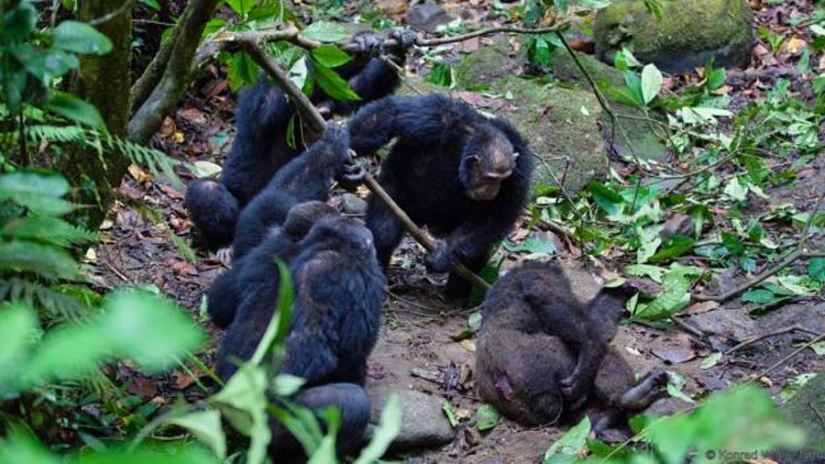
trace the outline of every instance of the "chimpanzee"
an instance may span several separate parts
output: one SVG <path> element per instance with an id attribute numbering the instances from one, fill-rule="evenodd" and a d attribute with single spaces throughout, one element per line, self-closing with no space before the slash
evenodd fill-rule
<path id="1" fill-rule="evenodd" d="M 625 290 L 604 288 L 585 306 L 577 300 L 563 271 L 556 263 L 527 262 L 500 278 L 488 292 L 482 307 L 482 324 L 477 341 L 476 368 L 477 388 L 482 399 L 496 406 L 505 416 L 527 425 L 545 425 L 571 419 L 586 406 L 594 413 L 594 429 L 599 434 L 620 423 L 625 413 L 642 410 L 660 396 L 667 375 L 660 372 L 652 372 L 636 385 L 632 369 L 618 351 L 608 346 L 617 331 L 617 320 L 627 297 Z"/>
<path id="2" fill-rule="evenodd" d="M 292 159 L 278 171 L 265 187 L 240 213 L 232 247 L 232 260 L 240 259 L 261 242 L 273 227 L 277 227 L 284 223 L 288 212 L 295 205 L 308 201 L 325 201 L 334 179 L 338 177 L 346 177 L 353 173 L 348 170 L 348 164 L 352 159 L 349 147 L 349 134 L 345 128 L 335 123 L 329 123 L 321 138 L 312 145 L 302 156 Z"/>
<path id="3" fill-rule="evenodd" d="M 500 118 L 488 119 L 464 103 L 441 95 L 432 94 L 422 96 L 388 97 L 366 105 L 349 120 L 351 146 L 359 155 L 372 153 L 395 137 L 397 141 L 382 164 L 378 181 L 387 192 L 416 223 L 428 225 L 433 233 L 440 238 L 437 248 L 427 258 L 426 263 L 432 271 L 444 272 L 459 261 L 476 273 L 487 263 L 493 245 L 509 233 L 527 201 L 532 170 L 532 155 L 525 141 L 511 124 Z M 374 196 L 369 200 L 366 222 L 374 236 L 379 260 L 386 269 L 403 233 L 402 224 L 378 197 Z M 468 294 L 470 286 L 453 273 L 449 277 L 446 292 L 447 297 L 462 298 Z"/>
<path id="4" fill-rule="evenodd" d="M 370 402 L 362 387 L 366 377 L 366 361 L 377 339 L 385 280 L 376 256 L 370 231 L 359 220 L 328 214 L 317 220 L 303 239 L 296 242 L 297 251 L 288 264 L 293 279 L 294 295 L 290 328 L 285 341 L 285 354 L 278 371 L 306 379 L 305 387 L 292 400 L 301 405 L 315 408 L 330 405 L 341 407 L 343 428 L 339 432 L 339 450 L 350 450 L 359 443 L 369 418 Z M 216 371 L 224 381 L 234 374 L 237 362 L 247 360 L 252 356 L 273 315 L 278 296 L 280 277 L 275 256 L 268 253 L 268 241 L 278 240 L 276 236 L 270 235 L 243 260 L 243 270 L 238 277 L 240 303 L 237 316 L 230 325 L 219 351 Z M 295 443 L 284 430 L 276 428 L 275 447 L 285 453 L 296 452 Z"/>
<path id="5" fill-rule="evenodd" d="M 303 151 L 304 142 L 300 130 L 296 130 L 296 147 L 291 147 L 288 141 L 289 120 L 296 115 L 296 109 L 281 89 L 272 85 L 263 74 L 254 86 L 241 90 L 236 114 L 237 128 L 235 139 L 219 180 L 204 178 L 193 181 L 187 189 L 185 205 L 206 247 L 213 250 L 229 245 L 232 241 L 238 216 L 247 203 L 260 192 L 278 169 Z M 348 102 L 333 100 L 317 87 L 311 98 L 326 118 L 335 114 L 348 114 L 366 102 L 391 94 L 400 82 L 395 68 L 374 57 L 374 51 L 384 40 L 372 31 L 354 35 L 353 42 L 359 51 L 352 60 L 336 70 L 362 99 Z M 403 64 L 406 51 L 415 39 L 410 31 L 397 30 L 390 35 L 397 45 L 386 51 L 389 59 L 398 64 Z"/>
<path id="6" fill-rule="evenodd" d="M 263 255 L 276 257 L 288 264 L 298 251 L 298 242 L 303 239 L 313 224 L 323 217 L 337 214 L 336 210 L 323 201 L 307 201 L 291 208 L 287 214 L 283 227 L 274 227 L 257 247 L 261 251 L 253 251 L 234 263 L 232 268 L 217 277 L 210 288 L 208 296 L 208 311 L 213 323 L 225 329 L 232 321 L 239 305 L 245 282 L 249 277 L 246 270 L 247 262 L 254 262 L 256 256 Z"/>

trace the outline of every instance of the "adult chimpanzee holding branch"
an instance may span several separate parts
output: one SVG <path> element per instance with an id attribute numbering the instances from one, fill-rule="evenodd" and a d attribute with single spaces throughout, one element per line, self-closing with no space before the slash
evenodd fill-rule
<path id="1" fill-rule="evenodd" d="M 426 224 L 439 239 L 436 250 L 429 254 L 426 263 L 432 271 L 446 272 L 459 261 L 476 273 L 487 263 L 493 245 L 509 233 L 527 201 L 532 170 L 532 154 L 523 138 L 511 124 L 500 118 L 486 118 L 464 103 L 444 96 L 432 94 L 423 96 L 388 97 L 366 105 L 348 121 L 351 137 L 351 146 L 359 155 L 371 153 L 396 138 L 396 143 L 382 164 L 378 182 L 415 223 Z M 374 236 L 379 261 L 386 268 L 403 234 L 403 225 L 376 195 L 369 200 L 366 222 Z M 461 298 L 469 293 L 469 285 L 453 272 L 449 277 L 446 292 L 447 296 Z"/>
<path id="2" fill-rule="evenodd" d="M 377 261 L 370 231 L 359 220 L 321 213 L 303 238 L 296 242 L 288 263 L 293 282 L 294 297 L 290 327 L 284 342 L 285 354 L 278 371 L 306 379 L 305 386 L 290 400 L 300 405 L 314 409 L 326 406 L 340 407 L 342 419 L 338 442 L 339 454 L 351 452 L 359 445 L 370 416 L 370 401 L 363 387 L 366 377 L 366 361 L 377 340 L 385 279 Z M 250 359 L 265 332 L 278 301 L 280 277 L 276 259 L 283 259 L 278 241 L 284 239 L 277 230 L 268 236 L 231 270 L 239 275 L 228 285 L 233 285 L 240 304 L 220 348 L 216 370 L 221 379 L 227 380 L 236 372 L 238 362 Z M 273 443 L 271 451 L 280 460 L 303 456 L 296 440 L 277 422 L 273 421 Z M 289 219 L 282 229 L 288 229 L 292 223 Z M 311 222 L 315 213 L 303 218 Z"/>
<path id="3" fill-rule="evenodd" d="M 569 420 L 586 407 L 593 416 L 594 430 L 600 434 L 615 426 L 622 426 L 627 413 L 641 410 L 661 396 L 666 379 L 665 373 L 654 371 L 637 384 L 632 369 L 618 351 L 608 345 L 617 333 L 618 318 L 628 295 L 624 288 L 602 288 L 591 301 L 584 304 L 579 302 L 560 266 L 551 263 L 527 262 L 500 278 L 488 292 L 481 309 L 482 325 L 478 334 L 475 373 L 479 394 L 483 400 L 492 404 L 507 417 L 527 425 L 545 425 Z"/>
<path id="4" fill-rule="evenodd" d="M 296 108 L 280 88 L 271 84 L 263 74 L 254 86 L 241 90 L 236 114 L 237 124 L 236 135 L 219 180 L 204 178 L 193 181 L 187 189 L 185 205 L 200 234 L 201 240 L 207 248 L 214 250 L 229 245 L 232 241 L 240 212 L 253 197 L 259 193 L 278 169 L 303 151 L 304 142 L 301 131 L 296 128 L 295 147 L 289 145 L 290 120 L 296 115 Z M 362 99 L 355 101 L 334 101 L 317 86 L 311 98 L 325 117 L 352 112 L 365 103 L 389 94 L 397 87 L 399 80 L 397 72 L 392 66 L 373 56 L 374 50 L 383 44 L 383 38 L 374 33 L 366 32 L 353 36 L 353 42 L 358 51 L 352 60 L 336 70 Z M 381 51 L 394 63 L 403 65 L 406 50 L 415 38 L 409 31 L 398 30 L 389 36 L 397 46 Z"/>

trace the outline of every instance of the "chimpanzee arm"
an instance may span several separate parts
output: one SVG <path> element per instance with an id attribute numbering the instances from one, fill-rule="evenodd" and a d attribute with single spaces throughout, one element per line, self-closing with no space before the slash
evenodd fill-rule
<path id="1" fill-rule="evenodd" d="M 463 136 L 466 132 L 467 127 L 472 126 L 479 116 L 454 100 L 442 95 L 433 94 L 422 96 L 387 97 L 366 105 L 348 121 L 352 148 L 359 154 L 371 153 L 390 142 L 395 137 L 399 137 L 439 149 L 446 147 Z"/>

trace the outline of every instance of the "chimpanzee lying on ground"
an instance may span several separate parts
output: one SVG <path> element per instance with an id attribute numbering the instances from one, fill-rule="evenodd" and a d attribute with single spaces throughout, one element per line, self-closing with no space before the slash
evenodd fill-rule
<path id="1" fill-rule="evenodd" d="M 503 119 L 488 119 L 464 103 L 444 96 L 434 94 L 422 96 L 388 97 L 366 105 L 349 120 L 351 147 L 360 155 L 369 154 L 398 138 L 389 155 L 382 163 L 378 182 L 416 224 L 426 224 L 440 239 L 437 249 L 428 256 L 427 265 L 432 271 L 445 272 L 455 263 L 461 262 L 476 273 L 487 263 L 493 245 L 509 233 L 527 201 L 532 170 L 532 155 L 526 143 L 513 126 Z M 369 201 L 366 223 L 374 235 L 379 262 L 386 268 L 403 234 L 402 224 L 379 198 L 373 196 Z M 456 275 L 450 274 L 446 292 L 449 297 L 465 297 L 469 291 L 469 285 Z"/>
<path id="2" fill-rule="evenodd" d="M 527 425 L 544 425 L 572 419 L 585 407 L 595 414 L 593 421 L 595 432 L 601 433 L 615 425 L 621 426 L 626 413 L 642 410 L 660 396 L 667 377 L 663 372 L 651 372 L 637 385 L 632 369 L 618 351 L 608 346 L 617 332 L 617 320 L 627 297 L 621 289 L 602 289 L 586 307 L 578 302 L 562 269 L 555 263 L 527 262 L 500 278 L 488 292 L 482 307 L 482 323 L 477 342 L 476 373 L 478 391 L 483 400 L 492 404 L 507 417 Z"/>
<path id="3" fill-rule="evenodd" d="M 355 449 L 360 442 L 370 414 L 370 401 L 363 387 L 366 375 L 366 361 L 377 339 L 385 280 L 375 255 L 371 232 L 357 220 L 344 218 L 337 214 L 321 214 L 303 238 L 297 239 L 301 232 L 287 238 L 291 222 L 287 221 L 283 229 L 276 229 L 233 268 L 236 278 L 227 282 L 240 304 L 219 350 L 216 371 L 226 381 L 236 372 L 238 362 L 250 359 L 272 318 L 278 297 L 280 278 L 276 260 L 285 258 L 280 249 L 285 240 L 291 251 L 287 258 L 294 285 L 291 326 L 285 341 L 285 354 L 278 371 L 306 379 L 305 387 L 291 400 L 300 405 L 315 409 L 325 406 L 335 406 L 341 409 L 342 422 L 338 440 L 338 451 L 343 455 Z M 296 440 L 277 422 L 273 421 L 273 445 L 270 451 L 280 460 L 294 458 L 300 460 L 303 454 Z M 307 213 L 306 222 L 312 222 L 312 213 Z"/>
<path id="4" fill-rule="evenodd" d="M 304 145 L 300 129 L 296 129 L 296 147 L 291 147 L 288 142 L 290 119 L 296 115 L 296 109 L 279 87 L 272 85 L 263 74 L 254 86 L 241 91 L 236 114 L 237 128 L 235 139 L 219 180 L 203 178 L 193 181 L 187 189 L 185 205 L 206 247 L 213 250 L 229 245 L 232 241 L 240 212 L 252 198 L 260 192 L 278 169 L 300 153 Z M 345 114 L 355 110 L 362 104 L 389 94 L 397 87 L 399 80 L 396 70 L 370 53 L 384 41 L 378 34 L 361 32 L 352 39 L 360 50 L 351 61 L 336 70 L 362 99 L 350 102 L 334 101 L 317 87 L 311 99 L 325 116 L 330 117 L 334 114 Z M 415 38 L 409 31 L 398 30 L 391 34 L 398 46 L 386 51 L 396 64 L 403 65 L 406 50 Z"/>

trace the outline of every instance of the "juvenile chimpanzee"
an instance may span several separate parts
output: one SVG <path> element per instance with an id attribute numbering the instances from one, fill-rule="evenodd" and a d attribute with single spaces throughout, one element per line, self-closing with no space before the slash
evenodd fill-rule
<path id="1" fill-rule="evenodd" d="M 453 264 L 461 262 L 476 273 L 487 263 L 492 245 L 504 238 L 512 228 L 528 198 L 530 178 L 532 171 L 532 156 L 526 143 L 513 126 L 503 119 L 488 119 L 464 103 L 444 96 L 432 94 L 423 96 L 388 97 L 366 105 L 349 120 L 352 147 L 359 155 L 370 153 L 397 137 L 396 142 L 388 156 L 382 163 L 378 181 L 387 192 L 416 223 L 428 225 L 433 233 L 440 238 L 436 249 L 427 258 L 427 267 L 436 272 L 447 272 Z M 403 234 L 402 224 L 379 198 L 375 196 L 369 200 L 366 221 L 375 238 L 379 262 L 386 267 Z M 450 297 L 465 297 L 469 291 L 469 285 L 451 273 L 445 294 Z"/>
<path id="2" fill-rule="evenodd" d="M 296 109 L 281 89 L 270 83 L 263 74 L 254 86 L 241 90 L 236 114 L 237 128 L 235 139 L 219 180 L 204 178 L 193 181 L 187 189 L 185 205 L 206 247 L 213 250 L 229 245 L 232 241 L 239 213 L 251 199 L 261 191 L 276 171 L 303 150 L 304 142 L 300 136 L 302 131 L 296 129 L 296 148 L 288 144 L 288 129 L 291 118 L 296 115 Z M 361 100 L 346 102 L 333 100 L 317 87 L 311 99 L 326 117 L 352 112 L 362 104 L 389 94 L 397 87 L 399 80 L 396 70 L 378 58 L 372 58 L 374 49 L 384 42 L 379 35 L 369 32 L 355 35 L 352 40 L 359 50 L 351 61 L 336 70 L 359 96 Z M 389 59 L 398 64 L 403 64 L 406 50 L 415 38 L 409 31 L 394 31 L 390 36 L 398 45 L 387 51 Z"/>
<path id="3" fill-rule="evenodd" d="M 632 369 L 618 351 L 608 346 L 617 331 L 617 320 L 627 296 L 621 289 L 603 288 L 586 306 L 581 304 L 574 295 L 564 271 L 556 264 L 528 261 L 498 280 L 488 292 L 482 307 L 482 324 L 477 341 L 476 368 L 477 388 L 482 399 L 496 406 L 505 416 L 527 425 L 549 424 L 571 419 L 586 406 L 594 415 L 594 430 L 601 434 L 613 425 L 619 425 L 626 413 L 643 409 L 660 396 L 666 377 L 662 372 L 653 372 L 636 385 Z"/>
<path id="4" fill-rule="evenodd" d="M 370 401 L 362 387 L 366 376 L 366 361 L 377 339 L 385 280 L 377 260 L 370 231 L 357 220 L 334 215 L 327 215 L 317 220 L 303 239 L 296 244 L 298 250 L 289 262 L 294 288 L 294 298 L 290 328 L 285 341 L 285 354 L 278 371 L 305 378 L 306 385 L 293 399 L 297 404 L 314 408 L 329 405 L 341 407 L 342 427 L 339 433 L 339 451 L 347 452 L 359 443 L 369 418 Z M 238 278 L 241 298 L 237 316 L 230 325 L 219 351 L 216 371 L 224 381 L 234 374 L 237 362 L 250 359 L 260 341 L 273 315 L 278 296 L 280 278 L 275 256 L 268 253 L 267 244 L 277 236 L 270 235 L 243 260 L 243 270 Z M 276 428 L 274 449 L 279 453 L 298 453 L 297 444 L 283 429 Z"/>
<path id="5" fill-rule="evenodd" d="M 232 248 L 233 260 L 241 259 L 267 235 L 273 227 L 277 227 L 284 223 L 288 211 L 297 204 L 309 201 L 325 201 L 334 179 L 338 177 L 346 177 L 349 173 L 347 169 L 351 158 L 349 147 L 349 135 L 346 129 L 335 123 L 329 123 L 321 138 L 317 141 L 301 156 L 293 159 L 281 168 L 267 184 L 265 188 L 240 212 Z"/>
<path id="6" fill-rule="evenodd" d="M 208 298 L 208 311 L 213 323 L 225 329 L 232 321 L 239 305 L 245 284 L 248 278 L 247 262 L 253 262 L 261 255 L 276 257 L 286 263 L 291 262 L 295 255 L 299 251 L 298 242 L 303 239 L 313 224 L 323 217 L 337 214 L 337 211 L 326 203 L 319 201 L 307 201 L 291 208 L 287 214 L 283 227 L 274 227 L 256 248 L 260 248 L 259 252 L 254 250 L 243 258 L 234 262 L 232 268 L 217 277 L 210 287 Z"/>

